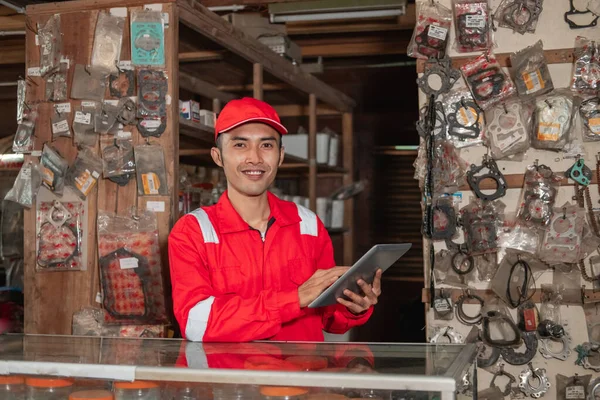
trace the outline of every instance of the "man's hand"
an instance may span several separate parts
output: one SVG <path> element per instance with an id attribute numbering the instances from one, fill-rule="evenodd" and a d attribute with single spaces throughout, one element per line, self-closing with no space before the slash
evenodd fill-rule
<path id="1" fill-rule="evenodd" d="M 370 285 L 361 279 L 356 282 L 360 287 L 362 289 L 363 295 L 356 294 L 347 289 L 344 291 L 344 295 L 348 297 L 350 301 L 339 298 L 338 297 L 337 302 L 347 307 L 349 311 L 357 315 L 367 311 L 372 306 L 378 303 L 378 298 L 381 294 L 381 281 L 382 271 L 380 268 L 376 273 L 372 285 Z"/>
<path id="2" fill-rule="evenodd" d="M 321 294 L 324 290 L 330 286 L 350 268 L 348 267 L 336 267 L 326 270 L 318 270 L 303 284 L 298 288 L 298 293 L 300 304 L 300 308 L 303 308 L 307 306 Z"/>

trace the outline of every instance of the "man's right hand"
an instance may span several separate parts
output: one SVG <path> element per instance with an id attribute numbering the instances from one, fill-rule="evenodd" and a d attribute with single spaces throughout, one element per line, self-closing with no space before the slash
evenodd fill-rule
<path id="1" fill-rule="evenodd" d="M 307 306 L 314 300 L 327 288 L 331 285 L 351 267 L 334 267 L 326 270 L 318 270 L 303 284 L 299 287 L 298 292 L 300 304 L 300 308 L 303 308 Z"/>

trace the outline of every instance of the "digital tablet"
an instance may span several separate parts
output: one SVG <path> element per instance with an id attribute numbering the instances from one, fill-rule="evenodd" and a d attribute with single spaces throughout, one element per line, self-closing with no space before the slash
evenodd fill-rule
<path id="1" fill-rule="evenodd" d="M 374 246 L 366 253 L 345 273 L 320 295 L 314 301 L 309 304 L 308 308 L 316 308 L 331 305 L 337 303 L 337 298 L 347 299 L 343 292 L 346 288 L 356 293 L 361 293 L 361 290 L 357 283 L 360 278 L 369 284 L 373 282 L 376 271 L 380 269 L 384 272 L 407 252 L 413 244 L 407 243 L 402 244 L 379 244 Z"/>

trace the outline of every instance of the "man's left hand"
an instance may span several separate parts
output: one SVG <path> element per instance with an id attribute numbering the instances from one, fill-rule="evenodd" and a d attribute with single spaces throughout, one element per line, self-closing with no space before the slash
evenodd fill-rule
<path id="1" fill-rule="evenodd" d="M 344 305 L 351 312 L 358 315 L 367 311 L 371 307 L 378 303 L 378 298 L 381 294 L 381 281 L 382 271 L 380 268 L 375 275 L 372 285 L 370 285 L 361 279 L 357 281 L 357 282 L 363 293 L 362 295 L 357 294 L 347 289 L 343 292 L 346 297 L 349 298 L 349 301 L 342 298 L 337 299 L 338 303 Z"/>

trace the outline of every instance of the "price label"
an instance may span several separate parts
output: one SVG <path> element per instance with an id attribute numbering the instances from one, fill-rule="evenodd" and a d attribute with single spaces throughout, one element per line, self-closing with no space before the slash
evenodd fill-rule
<path id="1" fill-rule="evenodd" d="M 119 264 L 121 269 L 133 269 L 138 267 L 138 259 L 133 257 L 128 257 L 130 258 L 123 258 L 119 260 Z"/>
<path id="2" fill-rule="evenodd" d="M 583 386 L 570 386 L 566 388 L 565 396 L 566 395 L 566 400 L 577 400 L 581 399 L 581 400 L 585 399 L 585 390 Z"/>
<path id="3" fill-rule="evenodd" d="M 97 103 L 94 101 L 82 101 L 81 104 L 82 107 L 89 108 L 96 108 Z"/>
<path id="4" fill-rule="evenodd" d="M 600 134 L 600 118 L 590 118 L 588 121 L 588 126 L 592 133 L 596 134 Z"/>
<path id="5" fill-rule="evenodd" d="M 145 174 L 142 174 L 142 181 L 144 190 L 144 194 L 149 195 L 155 195 L 159 194 L 160 181 L 155 173 L 149 173 Z"/>
<path id="6" fill-rule="evenodd" d="M 131 60 L 120 60 L 118 64 L 118 68 L 122 70 L 133 70 L 133 66 Z"/>
<path id="7" fill-rule="evenodd" d="M 28 67 L 27 74 L 28 76 L 37 77 L 41 76 L 41 72 L 40 67 L 30 67 L 29 69 Z"/>
<path id="8" fill-rule="evenodd" d="M 446 39 L 448 30 L 445 28 L 434 25 L 429 25 L 428 36 L 442 41 Z"/>
<path id="9" fill-rule="evenodd" d="M 438 312 L 447 312 L 451 310 L 452 310 L 452 305 L 450 299 L 442 298 L 436 298 L 434 301 L 434 309 Z"/>
<path id="10" fill-rule="evenodd" d="M 40 150 L 36 150 L 38 151 L 33 151 L 31 152 L 31 156 L 36 157 L 41 157 L 42 153 L 42 151 Z"/>
<path id="11" fill-rule="evenodd" d="M 483 15 L 467 15 L 466 18 L 466 27 L 469 28 L 477 28 L 482 29 L 486 27 L 486 17 Z"/>
<path id="12" fill-rule="evenodd" d="M 116 106 L 118 105 L 119 101 L 117 100 L 107 99 L 109 100 L 104 100 L 104 103 L 109 105 Z"/>
<path id="13" fill-rule="evenodd" d="M 51 170 L 45 167 L 43 167 L 42 176 L 43 181 L 46 185 L 47 186 L 52 189 L 53 188 L 54 180 L 54 172 Z"/>
<path id="14" fill-rule="evenodd" d="M 69 125 L 67 120 L 62 120 L 60 121 L 52 124 L 52 130 L 53 134 L 56 134 L 69 131 Z"/>
<path id="15" fill-rule="evenodd" d="M 71 104 L 69 103 L 59 103 L 61 104 L 56 104 L 55 107 L 56 112 L 61 114 L 66 113 L 71 113 Z"/>
<path id="16" fill-rule="evenodd" d="M 21 174 L 21 178 L 26 180 L 30 180 L 31 178 L 31 167 L 25 167 L 27 168 L 23 168 Z"/>
<path id="17" fill-rule="evenodd" d="M 552 123 L 540 122 L 538 128 L 537 136 L 538 140 L 543 141 L 558 141 L 560 129 L 561 129 L 561 123 Z"/>
<path id="18" fill-rule="evenodd" d="M 545 82 L 542 78 L 540 70 L 536 70 L 531 72 L 526 72 L 522 74 L 522 77 L 526 87 L 526 93 L 528 94 L 536 92 L 545 88 Z"/>
<path id="19" fill-rule="evenodd" d="M 98 179 L 100 176 L 99 172 L 95 171 L 92 171 L 92 174 L 93 178 Z"/>
<path id="20" fill-rule="evenodd" d="M 97 181 L 97 178 L 94 178 L 89 170 L 86 169 L 81 175 L 75 178 L 75 184 L 77 188 L 82 193 L 87 197 L 89 193 L 95 185 Z"/>
<path id="21" fill-rule="evenodd" d="M 77 123 L 86 125 L 90 125 L 91 123 L 91 113 L 87 113 L 80 111 L 76 111 L 74 119 L 74 122 Z"/>
<path id="22" fill-rule="evenodd" d="M 143 120 L 141 123 L 142 126 L 149 129 L 153 129 L 158 128 L 161 124 L 161 120 L 151 119 L 147 119 L 149 120 Z"/>
<path id="23" fill-rule="evenodd" d="M 97 292 L 96 297 L 95 299 L 96 303 L 102 304 L 102 294 L 99 292 Z"/>
<path id="24" fill-rule="evenodd" d="M 165 202 L 163 201 L 148 201 L 146 207 L 147 211 L 158 212 L 164 212 L 165 210 Z"/>

